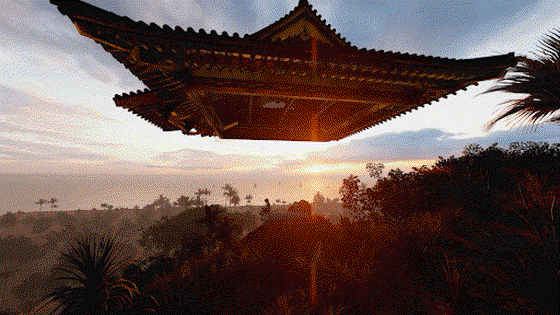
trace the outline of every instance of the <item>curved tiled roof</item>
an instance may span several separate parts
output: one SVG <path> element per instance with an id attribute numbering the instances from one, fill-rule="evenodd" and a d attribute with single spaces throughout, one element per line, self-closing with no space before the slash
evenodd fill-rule
<path id="1" fill-rule="evenodd" d="M 268 33 L 288 22 L 288 20 L 294 17 L 294 15 L 304 15 L 308 17 L 313 21 L 315 25 L 319 27 L 332 38 L 336 39 L 339 45 L 351 47 L 351 43 L 341 36 L 341 34 L 336 32 L 336 29 L 332 28 L 321 15 L 317 13 L 317 10 L 313 8 L 309 2 L 305 0 L 300 0 L 298 6 L 277 21 L 270 25 L 248 36 L 253 39 L 258 39 L 264 37 L 266 38 Z"/>
<path id="2" fill-rule="evenodd" d="M 337 140 L 369 128 L 456 93 L 479 81 L 501 77 L 517 60 L 513 53 L 504 55 L 469 59 L 455 59 L 361 48 L 353 46 L 328 25 L 306 0 L 301 0 L 296 8 L 282 18 L 261 30 L 246 36 L 187 28 L 163 26 L 134 21 L 80 1 L 51 0 L 61 12 L 69 17 L 82 35 L 92 38 L 136 76 L 149 88 L 144 91 L 114 96 L 115 103 L 165 130 L 182 130 L 190 135 L 188 128 L 194 124 L 199 134 L 235 139 L 311 140 L 306 134 L 313 126 L 310 117 L 322 115 L 318 129 L 327 128 L 314 141 Z M 293 102 L 292 111 L 262 110 L 261 106 L 271 97 L 286 103 Z M 315 33 L 308 34 L 308 27 Z M 312 41 L 310 35 L 317 36 Z"/>

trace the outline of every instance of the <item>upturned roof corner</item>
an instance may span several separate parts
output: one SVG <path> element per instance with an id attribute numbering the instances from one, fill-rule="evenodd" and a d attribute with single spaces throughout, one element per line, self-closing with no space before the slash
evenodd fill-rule
<path id="1" fill-rule="evenodd" d="M 326 22 L 312 7 L 308 1 L 300 1 L 297 7 L 277 21 L 266 27 L 250 35 L 249 38 L 257 38 L 263 41 L 269 41 L 284 40 L 288 38 L 297 37 L 304 41 L 313 40 L 317 40 L 330 46 L 350 46 L 350 43 L 343 38 L 329 25 Z"/>
<path id="2" fill-rule="evenodd" d="M 144 83 L 147 89 L 113 97 L 117 106 L 128 110 L 166 131 L 178 130 L 188 135 L 215 136 L 226 139 L 319 141 L 338 140 L 424 106 L 481 81 L 502 77 L 518 61 L 513 53 L 495 56 L 463 60 L 380 51 L 352 46 L 322 19 L 306 0 L 300 0 L 298 6 L 279 20 L 252 34 L 241 37 L 236 32 L 232 35 L 199 29 L 163 26 L 131 20 L 80 1 L 50 0 L 62 14 L 67 15 L 81 34 L 94 40 Z"/>

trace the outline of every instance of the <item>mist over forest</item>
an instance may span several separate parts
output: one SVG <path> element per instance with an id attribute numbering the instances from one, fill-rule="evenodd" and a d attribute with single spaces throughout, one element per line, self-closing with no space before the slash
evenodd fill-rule
<path id="1" fill-rule="evenodd" d="M 147 204 L 131 208 L 114 206 L 109 199 L 88 210 L 58 211 L 58 198 L 40 199 L 34 203 L 40 209 L 30 212 L 8 212 L 0 216 L 0 302 L 2 314 L 47 314 L 53 311 L 107 314 L 175 314 L 183 312 L 209 314 L 338 314 L 375 313 L 400 314 L 410 312 L 426 314 L 453 313 L 493 313 L 554 314 L 558 307 L 560 287 L 559 218 L 557 200 L 560 184 L 560 144 L 525 142 L 502 148 L 494 144 L 486 148 L 476 144 L 467 145 L 460 156 L 440 157 L 434 165 L 417 167 L 407 172 L 400 169 L 387 169 L 383 163 L 369 163 L 364 166 L 366 178 L 349 174 L 338 188 L 338 197 L 331 199 L 316 191 L 311 200 L 289 202 L 280 198 L 270 200 L 270 206 L 258 204 L 252 195 L 243 193 L 230 183 L 213 190 L 200 187 L 191 194 L 174 199 L 161 194 Z M 220 194 L 224 201 L 213 205 L 208 196 Z M 374 178 L 375 184 L 364 184 Z"/>
<path id="2" fill-rule="evenodd" d="M 224 204 L 224 199 L 220 191 L 220 187 L 227 183 L 234 185 L 241 194 L 254 196 L 254 204 L 263 205 L 266 198 L 273 200 L 278 198 L 291 202 L 298 201 L 302 199 L 310 200 L 317 191 L 332 199 L 338 197 L 338 189 L 342 182 L 343 176 L 337 175 L 283 176 L 250 176 L 245 175 L 233 176 L 191 175 L 136 175 L 102 174 L 0 174 L 0 184 L 3 188 L 0 194 L 0 215 L 10 211 L 33 211 L 39 209 L 35 203 L 39 198 L 48 199 L 54 197 L 59 199 L 59 210 L 89 209 L 98 207 L 100 203 L 109 201 L 114 205 L 120 207 L 132 207 L 149 203 L 161 193 L 171 199 L 176 199 L 182 195 L 191 195 L 199 188 L 207 188 L 215 192 L 207 198 L 212 203 Z"/>

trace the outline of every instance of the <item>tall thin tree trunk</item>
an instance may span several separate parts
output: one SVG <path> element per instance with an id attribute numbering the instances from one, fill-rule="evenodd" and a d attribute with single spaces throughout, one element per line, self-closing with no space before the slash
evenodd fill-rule
<path id="1" fill-rule="evenodd" d="M 322 241 L 319 241 L 316 246 L 312 254 L 312 257 L 310 265 L 310 287 L 309 291 L 310 301 L 311 306 L 315 306 L 317 301 L 317 264 L 320 258 L 321 251 Z"/>

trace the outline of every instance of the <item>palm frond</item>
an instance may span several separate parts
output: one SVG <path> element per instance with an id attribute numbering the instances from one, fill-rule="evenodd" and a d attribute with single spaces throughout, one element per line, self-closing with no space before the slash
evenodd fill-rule
<path id="1" fill-rule="evenodd" d="M 54 269 L 62 274 L 55 279 L 58 281 L 70 281 L 75 286 L 61 285 L 43 299 L 60 303 L 54 312 L 62 309 L 61 314 L 84 314 L 92 311 L 92 307 L 101 313 L 106 312 L 111 308 L 119 309 L 132 302 L 133 295 L 139 294 L 137 286 L 131 281 L 120 278 L 118 272 L 126 259 L 121 259 L 120 255 L 122 248 L 117 248 L 115 236 L 104 236 L 100 238 L 95 235 L 90 234 L 86 236 L 80 235 L 75 242 L 66 253 L 61 254 L 60 259 L 61 264 Z"/>
<path id="2" fill-rule="evenodd" d="M 497 82 L 497 85 L 493 86 L 483 93 L 500 92 L 504 92 L 516 94 L 525 94 L 526 96 L 504 102 L 500 105 L 508 105 L 506 110 L 496 118 L 489 122 L 484 128 L 488 132 L 497 122 L 507 118 L 517 118 L 524 122 L 534 125 L 543 122 L 551 122 L 556 123 L 560 122 L 560 115 L 553 116 L 560 108 L 560 31 L 556 29 L 542 39 L 539 43 L 540 54 L 536 54 L 536 58 L 532 59 L 527 57 L 518 57 L 518 64 L 509 70 L 508 74 Z"/>

